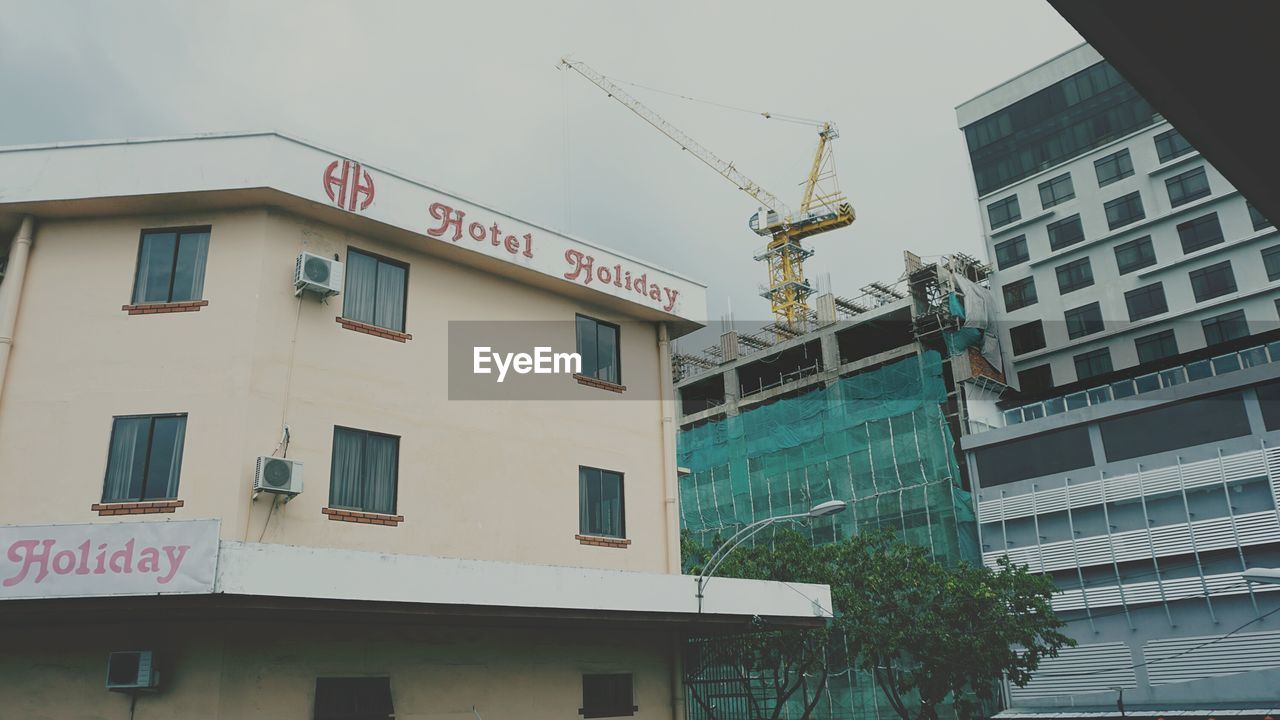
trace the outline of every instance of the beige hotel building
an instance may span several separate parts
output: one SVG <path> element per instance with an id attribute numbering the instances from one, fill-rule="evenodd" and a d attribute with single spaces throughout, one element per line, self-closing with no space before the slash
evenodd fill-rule
<path id="1" fill-rule="evenodd" d="M 280 134 L 264 133 L 0 148 L 0 712 L 14 718 L 511 719 L 597 717 L 683 718 L 683 640 L 691 634 L 740 631 L 756 616 L 778 626 L 820 625 L 831 602 L 828 588 L 716 578 L 699 609 L 694 579 L 681 574 L 669 341 L 698 327 L 705 314 L 704 286 L 672 272 Z M 497 345 L 517 337 L 582 357 L 575 373 L 476 375 L 464 340 L 487 336 Z"/>

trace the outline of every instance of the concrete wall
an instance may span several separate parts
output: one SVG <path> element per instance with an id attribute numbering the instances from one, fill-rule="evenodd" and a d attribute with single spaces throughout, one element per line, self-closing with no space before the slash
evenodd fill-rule
<path id="1" fill-rule="evenodd" d="M 652 324 L 627 324 L 622 335 L 623 379 L 629 390 L 622 396 L 564 378 L 566 400 L 449 402 L 445 334 L 448 320 L 557 320 L 555 345 L 573 347 L 573 317 L 577 311 L 615 322 L 628 318 L 548 292 L 447 262 L 379 238 L 362 237 L 273 209 L 42 222 L 37 229 L 0 416 L 0 524 L 103 522 L 89 507 L 100 500 L 113 415 L 188 412 L 179 497 L 186 503 L 175 515 L 130 516 L 135 519 L 220 517 L 224 539 L 266 542 L 649 571 L 668 571 L 667 552 L 677 530 L 663 524 L 663 459 L 675 450 L 662 444 L 657 328 Z M 355 332 L 336 324 L 344 298 L 294 298 L 291 280 L 295 257 L 301 250 L 345 258 L 349 246 L 408 262 L 407 344 Z M 398 528 L 333 522 L 320 512 L 328 502 L 332 436 L 335 424 L 400 435 Z M 132 316 L 120 309 L 130 301 L 141 229 L 208 224 L 212 227 L 204 291 L 209 304 L 197 312 Z M 626 531 L 633 543 L 625 549 L 583 546 L 577 541 L 579 464 L 625 472 Z M 306 491 L 269 515 L 270 497 L 249 502 L 255 456 L 273 453 L 284 422 L 292 429 L 288 457 L 304 460 Z"/>
<path id="2" fill-rule="evenodd" d="M 226 718 L 283 720 L 312 718 L 316 677 L 388 676 L 397 720 L 474 720 L 473 706 L 484 720 L 575 718 L 582 703 L 582 673 L 632 673 L 637 719 L 673 718 L 670 689 L 673 640 L 661 633 L 617 630 L 547 630 L 332 622 L 318 623 L 263 621 L 160 621 L 144 623 L 103 623 L 5 628 L 5 652 L 0 655 L 0 698 L 4 699 L 4 716 L 43 720 L 130 718 L 130 696 L 103 689 L 109 651 L 150 649 L 156 652 L 161 674 L 161 690 L 138 695 L 133 718 Z"/>

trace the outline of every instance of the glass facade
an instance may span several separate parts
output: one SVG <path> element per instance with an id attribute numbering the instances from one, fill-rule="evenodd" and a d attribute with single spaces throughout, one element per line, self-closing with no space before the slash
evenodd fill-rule
<path id="1" fill-rule="evenodd" d="M 1103 61 L 965 127 L 965 133 L 979 196 L 984 195 L 1157 122 L 1156 112 L 1110 64 Z"/>

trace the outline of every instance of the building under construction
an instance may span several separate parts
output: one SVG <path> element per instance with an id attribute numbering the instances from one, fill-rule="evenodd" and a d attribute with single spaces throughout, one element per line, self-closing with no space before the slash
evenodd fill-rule
<path id="1" fill-rule="evenodd" d="M 967 418 L 965 396 L 996 395 L 1005 387 L 992 323 L 986 265 L 960 254 L 927 263 L 907 252 L 905 272 L 896 282 L 868 284 L 858 298 L 819 293 L 802 331 L 776 323 L 747 333 L 728 326 L 715 347 L 674 356 L 681 414 L 678 437 L 680 522 L 696 542 L 710 543 L 757 519 L 805 510 L 828 499 L 846 500 L 850 511 L 815 520 L 803 529 L 816 543 L 831 542 L 871 528 L 894 528 L 909 542 L 926 547 L 941 561 L 981 559 L 965 463 L 959 460 L 956 441 Z M 832 718 L 896 717 L 868 675 L 833 669 L 818 716 Z M 697 677 L 689 678 L 689 692 L 716 695 L 716 717 L 732 717 L 733 694 L 746 692 Z M 687 702 L 692 717 L 707 704 Z"/>

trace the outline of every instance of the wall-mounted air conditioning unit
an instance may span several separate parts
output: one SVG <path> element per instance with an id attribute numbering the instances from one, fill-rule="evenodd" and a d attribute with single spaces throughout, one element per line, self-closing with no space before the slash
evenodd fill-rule
<path id="1" fill-rule="evenodd" d="M 337 260 L 303 251 L 299 254 L 296 261 L 294 282 L 295 294 L 307 291 L 318 293 L 325 297 L 339 294 L 343 288 L 344 272 L 343 264 Z"/>
<path id="2" fill-rule="evenodd" d="M 267 492 L 285 495 L 289 498 L 301 493 L 303 489 L 303 462 L 296 460 L 270 456 L 259 456 L 256 464 L 253 487 L 254 493 Z"/>
<path id="3" fill-rule="evenodd" d="M 152 651 L 145 650 L 141 651 L 118 651 L 109 653 L 106 682 L 106 689 L 114 691 L 128 691 L 156 689 L 159 685 L 159 674 L 155 668 Z"/>

